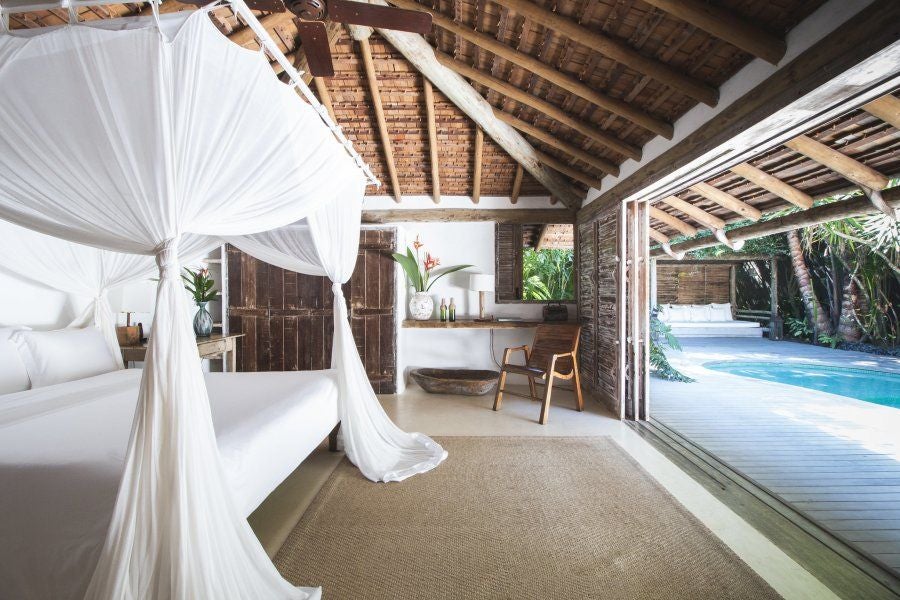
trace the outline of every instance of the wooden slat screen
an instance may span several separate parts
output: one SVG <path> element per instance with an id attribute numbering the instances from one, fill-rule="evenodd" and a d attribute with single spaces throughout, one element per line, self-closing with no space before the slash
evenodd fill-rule
<path id="1" fill-rule="evenodd" d="M 517 301 L 522 299 L 522 285 L 523 229 L 522 224 L 498 223 L 495 228 L 495 302 L 499 303 Z"/>
<path id="2" fill-rule="evenodd" d="M 732 267 L 728 264 L 710 264 L 658 263 L 656 274 L 657 304 L 692 304 L 725 303 L 730 302 L 730 274 Z"/>

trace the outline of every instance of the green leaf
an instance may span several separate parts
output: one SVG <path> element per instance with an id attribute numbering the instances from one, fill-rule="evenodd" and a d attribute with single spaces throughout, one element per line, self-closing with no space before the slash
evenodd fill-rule
<path id="1" fill-rule="evenodd" d="M 411 285 L 415 287 L 417 291 L 421 291 L 419 282 L 420 280 L 420 274 L 416 263 L 414 257 L 397 253 L 392 253 L 392 258 L 401 265 Z"/>
<path id="2" fill-rule="evenodd" d="M 441 273 L 434 276 L 427 288 L 423 291 L 429 291 L 434 284 L 442 277 L 451 273 L 459 271 L 474 266 L 469 264 L 464 265 L 460 265 L 446 268 Z"/>

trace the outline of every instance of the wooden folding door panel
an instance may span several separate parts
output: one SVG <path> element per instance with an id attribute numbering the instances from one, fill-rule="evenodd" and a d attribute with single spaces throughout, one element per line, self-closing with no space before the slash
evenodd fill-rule
<path id="1" fill-rule="evenodd" d="M 230 332 L 245 334 L 238 342 L 237 371 L 321 370 L 330 367 L 333 335 L 333 296 L 328 278 L 300 274 L 273 266 L 258 260 L 229 245 L 227 249 L 229 302 L 228 313 Z M 371 382 L 377 393 L 393 393 L 396 389 L 396 343 L 393 312 L 394 285 L 393 264 L 389 255 L 394 247 L 395 231 L 391 230 L 363 230 L 357 262 L 351 281 L 342 287 L 348 301 L 353 334 Z"/>
<path id="2" fill-rule="evenodd" d="M 619 207 L 619 242 L 618 246 L 619 280 L 618 309 L 619 319 L 619 371 L 621 375 L 618 382 L 623 418 L 633 420 L 646 420 L 649 416 L 648 386 L 649 366 L 649 315 L 650 311 L 649 284 L 649 214 L 646 202 L 632 202 Z"/>

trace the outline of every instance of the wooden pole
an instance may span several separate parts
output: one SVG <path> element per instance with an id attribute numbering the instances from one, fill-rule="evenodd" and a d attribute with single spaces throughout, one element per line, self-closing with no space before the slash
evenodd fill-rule
<path id="1" fill-rule="evenodd" d="M 872 205 L 866 197 L 857 197 L 846 200 L 817 206 L 810 209 L 728 231 L 728 237 L 734 242 L 742 241 L 816 225 L 833 221 L 875 213 L 878 209 Z M 672 251 L 686 252 L 718 245 L 718 241 L 710 236 L 698 239 L 690 240 L 672 245 Z M 895 210 L 900 208 L 900 187 L 883 191 L 883 197 L 888 206 Z M 653 250 L 653 256 L 661 256 L 665 253 L 660 249 Z"/>
<path id="2" fill-rule="evenodd" d="M 358 40 L 360 46 L 376 119 L 385 160 L 391 183 L 393 197 L 398 204 L 402 199 L 399 183 L 399 179 L 393 153 L 392 145 L 381 99 L 379 85 L 368 37 L 363 37 Z"/>
<path id="3" fill-rule="evenodd" d="M 643 128 L 669 139 L 673 137 L 673 125 L 663 120 L 656 118 L 628 103 L 598 92 L 581 81 L 543 62 L 539 59 L 509 46 L 494 37 L 461 24 L 437 11 L 412 0 L 390 0 L 391 4 L 404 9 L 424 11 L 430 13 L 434 24 L 473 44 L 517 65 L 573 94 L 582 98 Z"/>
<path id="4" fill-rule="evenodd" d="M 710 106 L 715 106 L 718 101 L 718 91 L 703 82 L 683 74 L 661 61 L 645 56 L 624 43 L 586 28 L 574 20 L 542 7 L 529 0 L 495 0 L 495 2 L 549 29 L 656 80 L 680 91 L 693 98 Z"/>
<path id="5" fill-rule="evenodd" d="M 807 209 L 813 206 L 813 198 L 804 192 L 765 172 L 747 163 L 741 163 L 731 168 L 731 171 L 758 186 L 803 209 Z"/>
<path id="6" fill-rule="evenodd" d="M 500 120 L 554 148 L 571 156 L 605 173 L 615 176 L 619 175 L 619 166 L 602 158 L 596 157 L 584 150 L 574 145 L 561 140 L 549 132 L 496 108 L 495 114 Z"/>
<path id="7" fill-rule="evenodd" d="M 473 203 L 478 204 L 480 200 L 481 190 L 482 163 L 483 157 L 483 130 L 476 126 L 475 132 L 474 151 L 473 180 L 473 188 L 472 199 Z"/>
<path id="8" fill-rule="evenodd" d="M 599 190 L 602 184 L 601 180 L 584 173 L 577 169 L 550 155 L 539 152 L 542 161 L 548 166 L 559 172 L 568 176 L 588 186 Z"/>
<path id="9" fill-rule="evenodd" d="M 670 226 L 679 231 L 682 235 L 692 236 L 696 235 L 697 229 L 686 222 L 681 220 L 674 216 L 656 207 L 650 206 L 649 209 L 650 216 Z"/>
<path id="10" fill-rule="evenodd" d="M 696 0 L 644 0 L 648 3 L 709 33 L 714 36 L 726 41 L 739 48 L 772 64 L 777 64 L 787 51 L 785 42 L 762 29 L 737 17 L 732 13 L 709 3 Z"/>
<path id="11" fill-rule="evenodd" d="M 732 195 L 704 182 L 700 182 L 690 187 L 691 190 L 729 210 L 749 219 L 756 221 L 760 219 L 762 215 L 761 211 Z"/>
<path id="12" fill-rule="evenodd" d="M 569 209 L 527 209 L 521 208 L 491 209 L 481 208 L 459 209 L 428 208 L 422 209 L 364 210 L 362 214 L 362 222 L 368 224 L 381 224 L 401 222 L 488 222 L 522 224 L 573 224 L 575 219 L 575 213 Z"/>
<path id="13" fill-rule="evenodd" d="M 517 204 L 519 198 L 524 171 L 521 164 L 517 164 L 516 170 L 514 178 L 513 185 L 510 196 L 510 200 L 511 204 Z"/>
<path id="14" fill-rule="evenodd" d="M 478 125 L 502 148 L 554 196 L 558 198 L 569 208 L 575 210 L 581 207 L 584 194 L 558 174 L 541 163 L 536 151 L 514 128 L 497 119 L 490 104 L 470 85 L 459 75 L 441 66 L 435 58 L 434 50 L 421 35 L 379 28 L 378 32 L 455 105 Z M 369 0 L 373 4 L 387 6 L 385 0 Z"/>
<path id="15" fill-rule="evenodd" d="M 787 147 L 829 168 L 857 185 L 875 190 L 882 190 L 888 185 L 889 179 L 879 172 L 856 160 L 829 147 L 805 135 L 801 135 L 785 143 Z"/>
<path id="16" fill-rule="evenodd" d="M 431 165 L 432 193 L 433 200 L 435 204 L 439 204 L 441 199 L 439 167 L 438 144 L 436 129 L 436 123 L 433 88 L 431 82 L 423 76 L 424 92 L 427 116 L 427 125 L 429 141 L 429 148 Z"/>
<path id="17" fill-rule="evenodd" d="M 323 77 L 314 77 L 313 79 L 320 101 L 325 107 L 333 122 L 338 123 L 336 118 L 327 84 Z"/>
<path id="18" fill-rule="evenodd" d="M 891 125 L 895 128 L 900 129 L 900 100 L 892 95 L 888 94 L 863 106 L 863 109 L 881 120 Z"/>
<path id="19" fill-rule="evenodd" d="M 689 216 L 703 225 L 711 229 L 717 229 L 721 230 L 725 228 L 725 221 L 675 196 L 666 196 L 661 201 Z"/>
<path id="20" fill-rule="evenodd" d="M 583 135 L 606 147 L 635 160 L 640 160 L 641 155 L 640 149 L 598 129 L 589 125 L 585 121 L 566 112 L 557 106 L 530 93 L 480 70 L 470 66 L 440 51 L 435 51 L 434 54 L 440 64 L 475 82 L 490 88 L 514 100 L 537 110 Z"/>

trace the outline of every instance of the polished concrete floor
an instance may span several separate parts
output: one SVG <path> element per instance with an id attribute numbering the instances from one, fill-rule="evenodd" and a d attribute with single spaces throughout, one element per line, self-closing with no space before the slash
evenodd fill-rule
<path id="1" fill-rule="evenodd" d="M 507 395 L 501 412 L 491 411 L 492 397 L 471 397 L 427 394 L 413 384 L 403 394 L 383 396 L 381 400 L 388 414 L 404 430 L 422 432 L 432 436 L 582 436 L 605 435 L 612 437 L 648 472 L 658 480 L 666 489 L 784 597 L 790 599 L 827 599 L 836 597 L 816 579 L 669 461 L 627 426 L 615 419 L 596 402 L 586 398 L 586 410 L 582 414 L 574 410 L 574 400 L 570 392 L 554 392 L 555 401 L 551 409 L 549 423 L 543 426 L 537 423 L 539 403 Z M 249 519 L 270 555 L 277 551 L 310 501 L 336 464 L 339 456 L 331 455 L 323 448 L 303 464 Z"/>

